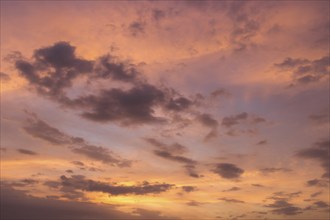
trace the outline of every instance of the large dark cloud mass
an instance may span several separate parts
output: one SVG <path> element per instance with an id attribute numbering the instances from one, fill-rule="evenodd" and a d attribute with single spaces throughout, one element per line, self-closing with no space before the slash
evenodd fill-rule
<path id="1" fill-rule="evenodd" d="M 63 106 L 79 111 L 81 116 L 87 119 L 99 122 L 116 122 L 125 126 L 165 121 L 163 119 L 155 116 L 155 108 L 160 108 L 166 112 L 174 111 L 177 112 L 184 111 L 194 104 L 190 99 L 180 95 L 172 89 L 168 89 L 153 85 L 147 82 L 134 65 L 126 61 L 120 61 L 116 58 L 108 54 L 101 57 L 95 60 L 88 60 L 77 57 L 74 46 L 67 42 L 57 42 L 54 45 L 35 50 L 31 60 L 27 60 L 20 57 L 15 59 L 15 67 L 19 72 L 40 95 L 47 97 L 59 103 Z M 74 85 L 77 79 L 83 77 L 87 78 L 90 84 L 99 79 L 107 82 L 107 88 L 103 88 L 90 94 L 82 95 L 75 98 L 70 98 L 68 92 Z M 115 83 L 123 83 L 127 85 L 120 88 L 114 87 Z"/>
<path id="2" fill-rule="evenodd" d="M 233 164 L 227 163 L 218 163 L 220 164 L 216 164 L 215 168 L 212 170 L 215 174 L 216 173 L 222 177 L 228 179 L 235 179 L 240 177 L 244 172 L 244 170 L 240 168 Z"/>

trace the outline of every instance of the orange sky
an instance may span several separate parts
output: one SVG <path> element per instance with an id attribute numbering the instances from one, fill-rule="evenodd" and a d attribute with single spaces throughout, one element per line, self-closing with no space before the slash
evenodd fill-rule
<path id="1" fill-rule="evenodd" d="M 329 219 L 329 1 L 90 1 L 1 1 L 1 219 L 87 219 L 317 219 Z"/>

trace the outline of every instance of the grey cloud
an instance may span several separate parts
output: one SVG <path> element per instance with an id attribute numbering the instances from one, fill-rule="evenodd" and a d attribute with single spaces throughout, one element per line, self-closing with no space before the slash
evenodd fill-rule
<path id="1" fill-rule="evenodd" d="M 311 186 L 326 187 L 328 186 L 329 182 L 324 180 L 316 179 L 311 179 L 313 180 L 308 180 L 306 183 L 307 186 L 311 187 Z"/>
<path id="2" fill-rule="evenodd" d="M 329 162 L 330 160 L 328 156 L 328 153 L 330 149 L 330 144 L 329 140 L 323 140 L 325 141 L 316 142 L 312 147 L 305 149 L 299 151 L 296 155 L 299 157 L 308 159 L 312 159 L 317 161 L 320 162 L 321 165 L 325 172 L 321 177 L 328 178 L 330 177 L 330 173 L 329 169 L 330 165 Z"/>
<path id="3" fill-rule="evenodd" d="M 113 156 L 114 154 L 110 150 L 106 148 L 101 146 L 85 145 L 85 146 L 73 148 L 72 152 L 79 154 L 81 154 L 87 156 L 87 157 L 95 160 L 100 161 L 106 164 L 115 165 L 119 167 L 130 167 L 131 165 L 131 161 L 121 159 L 117 159 L 118 157 Z"/>
<path id="4" fill-rule="evenodd" d="M 245 203 L 245 202 L 241 200 L 233 199 L 224 197 L 222 198 L 217 199 L 220 200 L 230 203 Z"/>
<path id="5" fill-rule="evenodd" d="M 297 207 L 290 203 L 285 200 L 276 200 L 271 204 L 263 205 L 268 208 L 272 208 L 272 212 L 275 214 L 284 215 L 295 215 L 301 213 L 302 213 L 302 209 L 298 207 Z"/>
<path id="6" fill-rule="evenodd" d="M 203 125 L 210 128 L 211 129 L 209 133 L 205 136 L 204 141 L 207 141 L 211 139 L 216 137 L 217 135 L 218 123 L 219 122 L 215 119 L 209 114 L 203 113 L 205 114 L 199 114 L 197 117 L 197 121 L 198 121 Z"/>
<path id="7" fill-rule="evenodd" d="M 226 190 L 221 191 L 223 192 L 229 192 L 238 191 L 242 189 L 238 187 L 233 187 Z"/>
<path id="8" fill-rule="evenodd" d="M 329 204 L 323 201 L 317 201 L 313 203 L 315 204 L 313 205 L 315 205 L 319 208 L 328 208 L 329 206 Z"/>
<path id="9" fill-rule="evenodd" d="M 214 90 L 212 93 L 211 91 L 211 96 L 212 98 L 216 98 L 222 96 L 226 96 L 224 97 L 230 96 L 230 93 L 228 92 L 224 89 L 216 89 L 218 90 Z"/>
<path id="10" fill-rule="evenodd" d="M 226 127 L 229 128 L 230 128 L 243 122 L 248 122 L 246 123 L 254 124 L 265 123 L 267 120 L 259 116 L 249 114 L 245 112 L 242 112 L 242 113 L 235 115 L 224 117 L 221 124 Z"/>
<path id="11" fill-rule="evenodd" d="M 197 190 L 197 187 L 191 186 L 182 186 L 182 190 L 185 192 L 192 192 Z"/>
<path id="12" fill-rule="evenodd" d="M 129 25 L 128 29 L 131 35 L 135 37 L 140 36 L 144 34 L 145 34 L 145 28 L 146 24 L 142 22 L 136 21 L 134 22 L 133 22 Z"/>
<path id="13" fill-rule="evenodd" d="M 324 192 L 321 191 L 317 191 L 319 192 L 316 192 L 310 195 L 311 198 L 314 198 L 322 194 Z"/>
<path id="14" fill-rule="evenodd" d="M 114 122 L 124 126 L 166 122 L 166 119 L 155 116 L 155 108 L 159 108 L 166 112 L 173 111 L 177 113 L 190 109 L 189 107 L 196 104 L 191 100 L 178 94 L 179 93 L 170 88 L 166 88 L 149 84 L 142 74 L 137 70 L 137 66 L 127 61 L 122 61 L 115 57 L 108 54 L 94 60 L 86 60 L 78 57 L 75 53 L 75 47 L 66 42 L 58 42 L 53 45 L 35 50 L 33 57 L 29 61 L 20 57 L 15 58 L 15 67 L 24 78 L 27 79 L 32 88 L 37 91 L 38 94 L 58 103 L 62 106 L 73 110 L 79 113 L 83 118 L 97 122 Z M 74 87 L 76 80 L 85 76 L 90 84 L 99 79 L 107 83 L 108 88 L 101 87 L 96 90 L 74 98 L 69 97 L 70 90 Z M 131 28 L 140 30 L 142 24 L 138 23 L 133 23 Z M 117 88 L 109 82 L 115 81 L 120 85 L 126 83 L 123 87 Z"/>
<path id="15" fill-rule="evenodd" d="M 95 204 L 87 202 L 79 202 L 56 200 L 54 196 L 48 196 L 48 198 L 39 198 L 27 195 L 25 191 L 16 190 L 9 186 L 2 184 L 1 189 L 1 219 L 8 220 L 24 219 L 47 220 L 53 220 L 55 215 L 59 219 L 83 219 L 87 218 L 92 219 L 147 219 L 149 215 L 144 215 L 149 213 L 140 211 L 138 215 L 134 215 L 116 210 L 114 206 L 102 204 Z M 169 219 L 169 216 L 154 215 L 154 219 Z"/>
<path id="16" fill-rule="evenodd" d="M 34 179 L 28 178 L 27 179 L 23 179 L 17 182 L 15 182 L 11 183 L 12 186 L 17 187 L 23 187 L 37 184 L 39 181 Z"/>
<path id="17" fill-rule="evenodd" d="M 296 58 L 296 59 L 291 58 L 287 58 L 282 62 L 274 65 L 278 68 L 285 71 L 289 71 L 292 73 L 291 76 L 293 81 L 293 85 L 298 84 L 308 84 L 306 83 L 316 82 L 320 80 L 324 77 L 330 74 L 328 73 L 329 69 L 329 56 L 325 56 L 318 59 L 312 60 Z"/>
<path id="18" fill-rule="evenodd" d="M 60 177 L 60 181 L 61 185 L 72 188 L 76 190 L 80 190 L 94 192 L 100 192 L 107 193 L 113 195 L 120 195 L 133 194 L 137 195 L 152 194 L 156 194 L 170 190 L 174 185 L 165 183 L 157 183 L 151 184 L 147 182 L 143 182 L 142 184 L 130 186 L 118 185 L 110 184 L 105 182 L 95 181 L 90 179 L 86 179 L 84 176 L 78 175 L 73 175 L 70 177 L 63 176 Z"/>
<path id="19" fill-rule="evenodd" d="M 260 141 L 255 145 L 265 145 L 269 142 L 266 140 L 262 140 Z"/>
<path id="20" fill-rule="evenodd" d="M 216 164 L 215 168 L 212 170 L 215 174 L 216 173 L 222 177 L 228 179 L 235 179 L 240 177 L 244 172 L 244 170 L 240 168 L 233 164 L 227 163 L 218 163 L 220 164 Z"/>
<path id="21" fill-rule="evenodd" d="M 35 152 L 30 150 L 24 149 L 17 149 L 18 152 L 22 154 L 28 155 L 32 155 L 30 156 L 34 155 L 38 155 L 39 154 Z"/>
<path id="22" fill-rule="evenodd" d="M 103 163 L 108 164 L 115 166 L 122 167 L 127 167 L 131 165 L 131 161 L 123 159 L 116 155 L 108 149 L 104 147 L 100 146 L 95 146 L 90 144 L 82 138 L 68 135 L 53 127 L 41 120 L 35 115 L 31 115 L 28 120 L 27 125 L 23 127 L 26 132 L 34 137 L 39 138 L 48 142 L 56 145 L 60 145 L 69 146 L 72 152 L 83 155 L 91 159 L 103 162 Z M 72 163 L 76 165 L 83 166 L 81 162 L 77 161 Z"/>
<path id="23" fill-rule="evenodd" d="M 186 169 L 187 174 L 192 177 L 197 178 L 201 177 L 201 175 L 197 174 L 196 169 L 197 161 L 194 160 L 184 156 L 181 155 L 186 152 L 187 152 L 187 148 L 184 146 L 178 143 L 173 143 L 172 145 L 168 145 L 161 142 L 153 138 L 145 138 L 144 140 L 152 145 L 157 148 L 156 149 L 152 151 L 156 156 L 175 162 L 183 164 L 185 169 Z"/>
<path id="24" fill-rule="evenodd" d="M 72 161 L 71 163 L 78 166 L 84 166 L 85 164 L 83 162 L 79 161 Z"/>

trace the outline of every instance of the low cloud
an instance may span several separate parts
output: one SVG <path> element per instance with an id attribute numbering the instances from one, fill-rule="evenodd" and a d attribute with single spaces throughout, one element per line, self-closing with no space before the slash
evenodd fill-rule
<path id="1" fill-rule="evenodd" d="M 30 150 L 24 149 L 17 149 L 18 152 L 22 154 L 34 156 L 34 155 L 38 155 L 39 154 L 35 152 Z"/>
<path id="2" fill-rule="evenodd" d="M 23 128 L 26 132 L 32 136 L 46 141 L 50 143 L 55 145 L 59 145 L 68 146 L 72 152 L 83 155 L 93 160 L 95 160 L 114 166 L 123 167 L 127 167 L 131 166 L 131 161 L 123 159 L 116 155 L 111 151 L 107 148 L 100 146 L 95 146 L 88 143 L 85 139 L 68 135 L 58 129 L 53 127 L 45 122 L 41 120 L 34 114 L 30 114 L 26 124 Z"/>
<path id="3" fill-rule="evenodd" d="M 325 56 L 318 59 L 313 60 L 297 58 L 291 58 L 289 57 L 280 63 L 275 64 L 275 68 L 276 67 L 283 71 L 287 71 L 291 73 L 292 83 L 293 87 L 295 85 L 303 85 L 311 83 L 320 81 L 320 80 L 329 75 L 329 56 Z"/>
<path id="4" fill-rule="evenodd" d="M 330 174 L 329 167 L 330 167 L 329 160 L 330 162 L 328 153 L 330 149 L 330 144 L 329 140 L 323 140 L 325 141 L 321 141 L 314 143 L 314 145 L 312 147 L 301 150 L 295 155 L 301 158 L 310 159 L 311 159 L 319 162 L 321 166 L 324 169 L 325 173 L 321 176 L 324 178 L 330 178 Z"/>
<path id="5" fill-rule="evenodd" d="M 217 174 L 221 176 L 222 178 L 231 179 L 236 179 L 240 177 L 244 172 L 244 170 L 240 168 L 233 164 L 227 163 L 218 163 L 220 164 L 216 164 L 215 168 L 212 171 Z"/>
<path id="6" fill-rule="evenodd" d="M 224 198 L 219 198 L 218 200 L 224 201 L 230 203 L 246 203 L 244 201 L 230 198 L 222 197 Z"/>

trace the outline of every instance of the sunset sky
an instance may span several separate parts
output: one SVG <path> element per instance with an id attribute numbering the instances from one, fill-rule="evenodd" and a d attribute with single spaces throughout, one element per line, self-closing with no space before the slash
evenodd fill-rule
<path id="1" fill-rule="evenodd" d="M 329 38 L 329 1 L 12 1 L 1 1 L 1 220 L 21 219 L 47 220 L 82 219 L 316 219 L 329 219 Z"/>

